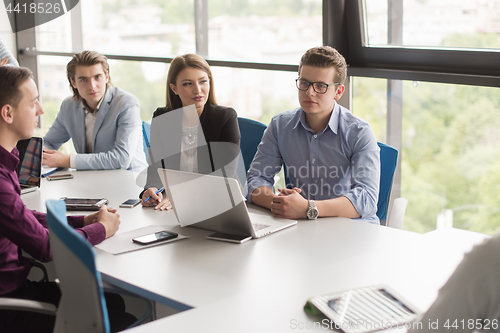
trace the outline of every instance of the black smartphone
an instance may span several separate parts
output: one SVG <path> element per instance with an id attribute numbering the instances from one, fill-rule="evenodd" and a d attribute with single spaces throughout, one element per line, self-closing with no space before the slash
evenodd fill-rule
<path id="1" fill-rule="evenodd" d="M 141 201 L 140 199 L 129 199 L 119 205 L 119 207 L 124 208 L 132 208 L 138 205 Z"/>
<path id="2" fill-rule="evenodd" d="M 246 236 L 230 234 L 229 234 L 217 232 L 210 235 L 206 236 L 207 239 L 216 240 L 235 243 L 242 243 L 252 239 L 252 236 Z"/>
<path id="3" fill-rule="evenodd" d="M 162 231 L 151 234 L 134 238 L 133 242 L 143 245 L 151 244 L 154 243 L 164 241 L 178 237 L 178 234 L 174 232 L 164 230 Z"/>

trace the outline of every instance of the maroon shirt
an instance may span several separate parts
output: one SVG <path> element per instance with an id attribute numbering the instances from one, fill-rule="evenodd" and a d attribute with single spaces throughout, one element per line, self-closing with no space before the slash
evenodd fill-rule
<path id="1" fill-rule="evenodd" d="M 17 147 L 10 153 L 0 145 L 0 296 L 14 291 L 21 287 L 29 272 L 32 265 L 21 255 L 23 250 L 34 258 L 43 262 L 52 261 L 49 239 L 49 232 L 46 221 L 46 214 L 30 210 L 25 206 L 20 196 L 20 187 L 16 170 L 19 160 Z M 68 222 L 74 228 L 93 245 L 100 243 L 105 239 L 105 227 L 100 223 L 96 223 L 83 227 L 84 216 L 68 216 Z"/>

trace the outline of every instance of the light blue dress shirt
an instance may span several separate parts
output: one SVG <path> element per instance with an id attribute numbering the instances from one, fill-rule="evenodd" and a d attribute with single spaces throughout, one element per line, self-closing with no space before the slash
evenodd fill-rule
<path id="1" fill-rule="evenodd" d="M 308 200 L 326 200 L 344 196 L 349 199 L 362 219 L 375 224 L 381 223 L 376 215 L 380 180 L 380 151 L 373 131 L 369 123 L 353 115 L 349 110 L 335 103 L 328 125 L 323 131 L 316 133 L 307 125 L 304 111 L 300 108 L 280 113 L 272 118 L 271 122 L 266 130 L 247 175 L 248 191 L 247 199 L 251 202 L 251 193 L 262 185 L 273 189 L 275 174 L 279 172 L 283 163 L 287 166 L 289 181 L 288 187 L 297 187 L 302 189 L 301 195 Z"/>
<path id="2" fill-rule="evenodd" d="M 11 65 L 18 67 L 19 65 L 16 59 L 13 55 L 7 48 L 1 39 L 0 40 L 0 60 L 5 59 L 3 58 L 8 58 L 9 62 L 7 62 Z"/>
<path id="3" fill-rule="evenodd" d="M 142 171 L 147 168 L 147 163 L 143 149 L 142 125 L 139 100 L 131 94 L 119 88 L 108 87 L 100 106 L 93 129 L 92 148 L 92 153 L 86 153 L 85 111 L 81 101 L 75 101 L 72 96 L 67 98 L 61 103 L 60 111 L 51 127 L 44 138 L 44 146 L 50 149 L 57 150 L 71 138 L 77 154 L 75 160 L 76 170 L 92 170 L 125 169 Z"/>

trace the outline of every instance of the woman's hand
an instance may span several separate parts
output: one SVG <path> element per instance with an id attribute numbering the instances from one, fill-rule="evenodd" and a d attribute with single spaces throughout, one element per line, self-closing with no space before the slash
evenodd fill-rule
<path id="1" fill-rule="evenodd" d="M 142 205 L 146 207 L 150 207 L 154 206 L 156 210 L 170 210 L 172 207 L 170 202 L 168 198 L 163 199 L 161 192 L 157 194 L 155 193 L 159 190 L 155 187 L 151 187 L 144 191 L 144 192 L 141 199 Z M 151 197 L 148 201 L 144 201 L 149 197 Z"/>

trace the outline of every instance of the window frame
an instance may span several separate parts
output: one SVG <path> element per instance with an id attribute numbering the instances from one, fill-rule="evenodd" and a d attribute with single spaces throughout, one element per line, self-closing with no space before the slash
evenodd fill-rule
<path id="1" fill-rule="evenodd" d="M 341 0 L 345 5 L 345 15 L 347 24 L 348 46 L 347 59 L 349 66 L 349 75 L 403 80 L 424 81 L 445 83 L 500 87 L 500 50 L 496 51 L 480 49 L 462 49 L 454 48 L 438 49 L 434 48 L 397 46 L 392 45 L 384 46 L 368 46 L 366 42 L 365 11 L 362 0 L 347 1 Z"/>

